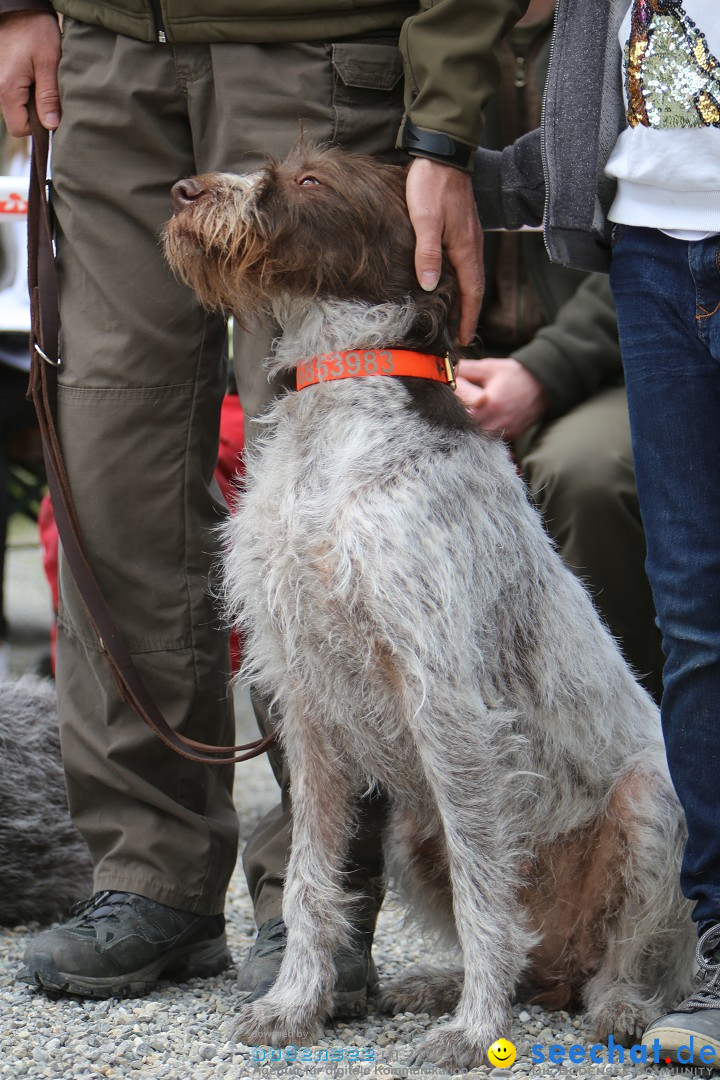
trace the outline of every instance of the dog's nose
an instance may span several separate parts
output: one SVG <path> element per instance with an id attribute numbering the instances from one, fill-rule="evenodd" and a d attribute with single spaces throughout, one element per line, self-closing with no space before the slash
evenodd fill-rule
<path id="1" fill-rule="evenodd" d="M 174 211 L 176 212 L 206 196 L 208 188 L 197 178 L 186 178 L 175 183 L 171 190 L 171 198 Z"/>

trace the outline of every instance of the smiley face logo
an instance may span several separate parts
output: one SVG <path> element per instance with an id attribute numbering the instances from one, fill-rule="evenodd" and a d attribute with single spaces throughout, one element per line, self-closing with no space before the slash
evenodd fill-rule
<path id="1" fill-rule="evenodd" d="M 511 1042 L 503 1038 L 499 1038 L 489 1047 L 487 1056 L 491 1064 L 500 1068 L 508 1068 L 513 1064 L 516 1058 L 516 1048 Z"/>

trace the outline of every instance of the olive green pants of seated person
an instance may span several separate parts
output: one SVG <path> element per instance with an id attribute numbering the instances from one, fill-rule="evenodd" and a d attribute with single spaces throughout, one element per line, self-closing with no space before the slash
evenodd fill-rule
<path id="1" fill-rule="evenodd" d="M 212 480 L 218 445 L 219 410 L 226 383 L 226 326 L 222 317 L 202 311 L 193 294 L 173 278 L 162 257 L 158 234 L 171 213 L 170 188 L 183 176 L 215 170 L 247 172 L 261 167 L 268 154 L 283 156 L 303 127 L 307 134 L 364 152 L 391 152 L 401 116 L 402 86 L 400 55 L 391 43 L 170 46 L 139 42 L 66 19 L 60 77 L 63 115 L 52 149 L 63 331 L 58 410 L 59 433 L 90 563 L 149 690 L 170 723 L 186 737 L 220 745 L 235 742 L 226 636 L 209 587 L 217 551 L 216 526 L 226 511 Z M 232 769 L 193 764 L 162 745 L 120 696 L 63 560 L 61 561 L 58 668 L 61 735 L 71 812 L 93 855 L 96 890 L 132 891 L 179 909 L 207 916 L 220 912 L 236 858 L 237 823 L 232 800 Z M 238 381 L 250 422 L 275 394 L 261 366 L 262 353 L 250 346 L 238 353 Z"/>
<path id="2" fill-rule="evenodd" d="M 630 666 L 656 700 L 660 702 L 663 657 L 651 591 L 645 572 L 645 542 L 635 484 L 625 388 L 612 386 L 518 443 L 518 460 L 548 530 L 567 564 L 588 586 L 603 619 L 619 643 Z"/>

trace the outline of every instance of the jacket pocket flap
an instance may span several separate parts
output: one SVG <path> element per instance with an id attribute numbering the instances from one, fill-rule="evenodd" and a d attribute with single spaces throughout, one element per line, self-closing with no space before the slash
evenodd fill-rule
<path id="1" fill-rule="evenodd" d="M 398 48 L 392 45 L 348 43 L 337 43 L 332 46 L 332 59 L 333 65 L 343 83 L 348 86 L 385 91 L 391 90 L 403 76 L 402 58 Z"/>

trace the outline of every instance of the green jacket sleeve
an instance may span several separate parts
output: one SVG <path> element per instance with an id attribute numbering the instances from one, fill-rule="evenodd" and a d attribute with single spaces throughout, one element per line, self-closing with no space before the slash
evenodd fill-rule
<path id="1" fill-rule="evenodd" d="M 420 128 L 448 135 L 471 146 L 477 145 L 482 127 L 482 108 L 498 83 L 498 65 L 494 50 L 500 39 L 527 8 L 528 0 L 420 0 L 418 13 L 407 18 L 401 30 L 400 43 L 404 66 L 406 115 Z"/>
<path id="2" fill-rule="evenodd" d="M 548 392 L 550 404 L 547 420 L 563 415 L 576 405 L 592 396 L 604 385 L 621 382 L 623 375 L 614 304 L 607 275 L 593 272 L 581 283 L 572 297 L 560 308 L 554 321 L 540 329 L 532 341 L 513 353 L 514 357 L 535 376 Z"/>

